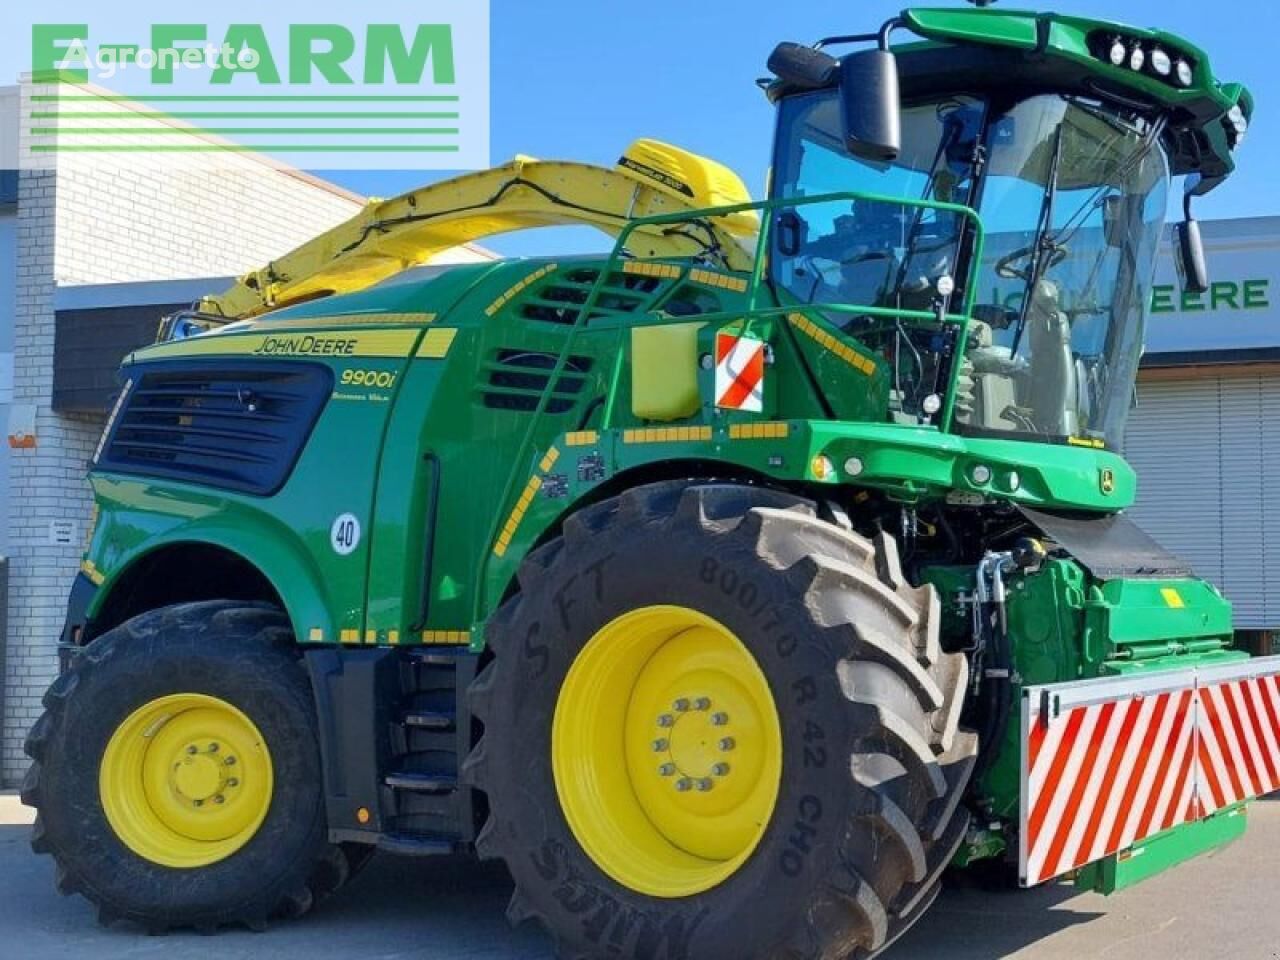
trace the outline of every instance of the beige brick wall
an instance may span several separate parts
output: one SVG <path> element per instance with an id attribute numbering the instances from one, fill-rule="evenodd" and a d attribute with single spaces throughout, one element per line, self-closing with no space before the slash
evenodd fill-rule
<path id="1" fill-rule="evenodd" d="M 99 418 L 58 416 L 50 408 L 54 343 L 54 295 L 56 286 L 233 275 L 256 268 L 358 211 L 358 199 L 246 157 L 202 169 L 140 170 L 99 163 L 67 163 L 46 171 L 24 171 L 20 178 L 14 352 L 14 404 L 36 406 L 37 448 L 12 451 L 9 496 L 11 502 L 9 613 L 4 682 L 5 715 L 0 730 L 0 786 L 18 783 L 28 764 L 20 746 L 40 710 L 40 697 L 56 672 L 56 640 L 62 624 L 68 590 L 78 568 L 81 546 L 51 546 L 50 522 L 71 519 L 83 538 L 91 509 L 84 472 L 102 427 Z"/>
<path id="2" fill-rule="evenodd" d="M 352 198 L 325 190 L 314 183 L 245 158 L 224 158 L 242 162 L 210 169 L 135 170 L 79 164 L 59 172 L 56 194 L 57 243 L 54 272 L 60 285 L 179 279 L 240 274 L 258 267 L 356 213 L 361 205 Z"/>

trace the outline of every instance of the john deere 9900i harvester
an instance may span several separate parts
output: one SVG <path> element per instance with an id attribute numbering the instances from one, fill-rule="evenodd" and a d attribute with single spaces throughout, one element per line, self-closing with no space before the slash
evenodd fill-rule
<path id="1" fill-rule="evenodd" d="M 515 881 L 511 920 L 538 919 L 567 958 L 831 958 L 880 952 L 929 907 L 946 866 L 1003 860 L 1026 886 L 1061 877 L 1109 893 L 1239 836 L 1247 802 L 1280 786 L 1280 664 L 1233 651 L 1229 602 L 1125 520 L 1136 478 L 1120 454 L 1171 177 L 1187 177 L 1187 220 L 1174 231 L 1188 287 L 1207 282 L 1191 201 L 1228 177 L 1254 108 L 1244 88 L 1216 81 L 1205 53 L 1173 35 L 1053 14 L 912 8 L 874 34 L 777 47 L 765 91 L 779 112 L 769 199 L 755 203 L 725 168 L 658 142 L 638 141 L 612 170 L 526 159 L 385 201 L 166 324 L 160 342 L 126 359 L 120 395 L 90 470 L 98 515 L 63 633 L 64 669 L 26 746 L 34 760 L 23 798 L 39 810 L 33 845 L 57 858 L 60 886 L 148 929 L 266 923 L 332 892 L 376 849 L 423 857 L 469 850 L 505 861 Z M 617 237 L 611 255 L 422 267 L 440 249 L 505 230 L 559 223 L 590 223 Z"/>

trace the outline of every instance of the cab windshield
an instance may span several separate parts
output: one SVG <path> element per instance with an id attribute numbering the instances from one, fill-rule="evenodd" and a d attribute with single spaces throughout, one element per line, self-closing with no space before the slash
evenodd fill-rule
<path id="1" fill-rule="evenodd" d="M 1079 439 L 1112 447 L 1121 446 L 1142 347 L 1145 312 L 1166 208 L 1169 165 L 1158 140 L 1159 128 L 1140 120 L 1128 121 L 1087 102 L 1053 96 L 1028 99 L 994 121 L 979 208 L 987 234 L 966 361 L 974 388 L 957 408 L 957 419 L 974 431 Z"/>
<path id="2" fill-rule="evenodd" d="M 830 311 L 826 319 L 885 359 L 892 373 L 889 419 L 921 423 L 937 405 L 925 402 L 946 390 L 954 357 L 961 363 L 954 413 L 957 431 L 1061 442 L 1072 438 L 1096 445 L 1119 446 L 1131 401 L 1156 250 L 1163 228 L 1168 172 L 1157 126 L 1081 100 L 1052 95 L 1029 98 L 1008 109 L 995 109 L 980 98 L 949 96 L 903 108 L 902 154 L 890 165 L 856 159 L 843 148 L 837 93 L 825 91 L 788 98 L 781 103 L 774 178 L 775 196 L 792 199 L 850 190 L 875 199 L 824 202 L 783 209 L 775 225 L 770 275 L 784 297 L 809 304 L 932 310 L 947 299 L 939 294 L 939 279 L 967 280 L 973 237 L 962 214 L 904 204 L 903 199 L 967 204 L 979 210 L 986 233 L 985 252 L 977 268 L 973 318 L 965 344 L 935 322 Z"/>

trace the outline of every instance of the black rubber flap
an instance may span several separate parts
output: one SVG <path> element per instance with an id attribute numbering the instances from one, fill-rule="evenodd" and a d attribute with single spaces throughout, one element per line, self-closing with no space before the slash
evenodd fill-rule
<path id="1" fill-rule="evenodd" d="M 1097 579 L 1138 578 L 1173 578 L 1194 576 L 1190 565 L 1161 546 L 1124 515 L 1074 514 L 1047 513 L 1019 506 L 1021 513 L 1044 534 L 1070 553 Z"/>

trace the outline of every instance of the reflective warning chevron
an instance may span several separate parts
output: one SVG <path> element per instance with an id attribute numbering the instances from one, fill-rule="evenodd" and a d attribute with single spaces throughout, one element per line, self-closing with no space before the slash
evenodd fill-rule
<path id="1" fill-rule="evenodd" d="M 1249 798 L 1264 795 L 1280 789 L 1280 678 L 1273 674 L 1202 685 L 1199 690 L 1199 705 L 1202 719 L 1198 726 L 1198 768 L 1202 785 L 1201 803 L 1209 813 Z"/>
<path id="2" fill-rule="evenodd" d="M 1280 657 L 1222 667 L 1174 672 L 1141 678 L 1113 678 L 1028 688 L 1023 703 L 1023 778 L 1020 859 L 1022 883 L 1032 886 L 1128 848 L 1154 835 L 1280 788 Z"/>
<path id="3" fill-rule="evenodd" d="M 720 331 L 716 337 L 716 360 L 715 383 L 716 407 L 754 412 L 763 412 L 763 399 L 765 368 L 765 342 Z"/>

